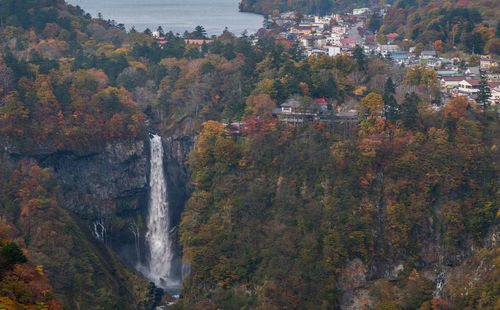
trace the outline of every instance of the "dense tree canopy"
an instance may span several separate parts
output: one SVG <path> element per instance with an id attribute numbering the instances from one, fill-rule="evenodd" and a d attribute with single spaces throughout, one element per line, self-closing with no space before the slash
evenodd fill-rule
<path id="1" fill-rule="evenodd" d="M 0 264 L 15 276 L 17 267 L 25 264 L 23 257 L 45 266 L 33 276 L 38 279 L 45 271 L 58 297 L 69 308 L 99 306 L 103 309 L 147 309 L 152 292 L 141 278 L 124 267 L 106 248 L 101 249 L 86 236 L 87 228 L 61 205 L 58 173 L 38 162 L 49 154 L 69 154 L 81 158 L 92 155 L 111 143 L 146 139 L 148 129 L 166 135 L 186 135 L 199 137 L 187 161 L 194 188 L 182 217 L 179 232 L 185 260 L 193 270 L 183 285 L 183 299 L 174 306 L 187 309 L 332 309 L 341 305 L 343 292 L 350 289 L 350 273 L 365 270 L 366 287 L 377 309 L 456 309 L 466 304 L 471 308 L 494 308 L 497 269 L 480 277 L 468 298 L 458 292 L 469 284 L 456 278 L 444 289 L 442 299 L 432 299 L 432 283 L 424 271 L 434 264 L 459 265 L 471 248 L 479 248 L 487 233 L 498 221 L 498 122 L 496 113 L 460 97 L 440 107 L 433 104 L 440 98 L 437 75 L 423 67 L 403 68 L 377 56 L 365 56 L 358 47 L 354 57 L 321 55 L 303 59 L 297 46 L 283 46 L 270 33 L 238 37 L 226 31 L 212 42 L 200 46 L 186 45 L 184 38 L 166 32 L 166 44 L 159 45 L 149 32 L 126 31 L 112 20 L 92 19 L 81 10 L 58 1 L 8 0 L 0 2 L 0 145 L 0 211 L 16 243 L 0 242 Z M 403 37 L 426 44 L 439 39 L 444 44 L 471 44 L 471 49 L 488 49 L 491 29 L 481 24 L 487 13 L 471 6 L 399 0 L 388 12 L 379 30 L 383 33 L 396 31 Z M 299 101 L 302 112 L 323 101 L 328 118 L 295 126 L 278 121 L 270 112 L 291 97 Z M 1 286 L 0 305 L 54 300 L 53 296 L 7 295 Z M 326 12 L 344 3 L 326 1 L 298 1 L 296 7 L 305 11 Z M 244 0 L 241 7 L 266 11 L 283 4 Z M 359 122 L 336 118 L 336 111 L 358 111 Z M 403 265 L 391 282 L 383 271 L 396 264 Z M 201 25 L 186 35 L 193 38 L 206 37 Z M 493 249 L 483 249 L 488 262 L 496 261 Z M 18 280 L 2 278 L 2 284 L 22 287 Z M 234 121 L 240 121 L 238 131 L 228 127 Z M 118 225 L 125 225 L 110 207 Z M 130 283 L 125 290 L 116 279 Z M 375 29 L 378 23 L 374 16 L 370 25 Z"/>

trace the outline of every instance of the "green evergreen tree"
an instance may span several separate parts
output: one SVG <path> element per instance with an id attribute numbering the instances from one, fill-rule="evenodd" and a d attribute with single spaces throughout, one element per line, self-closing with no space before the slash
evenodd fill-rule
<path id="1" fill-rule="evenodd" d="M 356 60 L 360 69 L 363 70 L 367 69 L 366 68 L 366 61 L 364 53 L 363 48 L 358 45 L 357 44 L 353 52 L 353 56 Z"/>
<path id="2" fill-rule="evenodd" d="M 383 97 L 384 105 L 383 116 L 389 121 L 393 122 L 399 118 L 400 108 L 398 102 L 394 96 L 395 92 L 395 86 L 390 76 L 386 81 L 384 88 L 384 92 Z"/>
<path id="3" fill-rule="evenodd" d="M 196 26 L 195 31 L 192 33 L 194 38 L 201 39 L 207 38 L 206 37 L 207 33 L 204 27 L 202 26 Z"/>
<path id="4" fill-rule="evenodd" d="M 482 105 L 484 110 L 485 112 L 490 105 L 489 99 L 491 96 L 491 92 L 484 70 L 481 70 L 480 75 L 479 91 L 476 98 L 476 102 L 481 105 Z"/>
<path id="5" fill-rule="evenodd" d="M 383 23 L 383 19 L 382 18 L 378 13 L 374 13 L 371 17 L 369 22 L 368 25 L 368 29 L 373 32 L 374 32 L 378 31 Z"/>
<path id="6" fill-rule="evenodd" d="M 417 128 L 418 122 L 418 104 L 420 100 L 419 96 L 414 92 L 409 94 L 407 93 L 403 102 L 401 105 L 401 119 L 406 128 L 413 129 Z"/>
<path id="7" fill-rule="evenodd" d="M 384 93 L 388 93 L 395 94 L 395 89 L 396 87 L 391 77 L 388 77 L 384 86 Z"/>
<path id="8" fill-rule="evenodd" d="M 165 34 L 163 28 L 160 26 L 158 26 L 157 31 L 159 35 L 160 36 L 164 36 Z"/>
<path id="9" fill-rule="evenodd" d="M 18 245 L 12 242 L 10 242 L 3 247 L 2 247 L 0 251 L 0 255 L 3 259 L 2 260 L 2 264 L 6 265 L 1 267 L 3 268 L 5 267 L 8 268 L 16 264 L 22 263 L 26 263 L 27 259 L 23 252 L 19 247 Z"/>

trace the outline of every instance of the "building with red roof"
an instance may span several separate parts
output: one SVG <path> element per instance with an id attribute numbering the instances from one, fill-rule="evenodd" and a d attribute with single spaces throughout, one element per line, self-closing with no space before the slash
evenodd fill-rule
<path id="1" fill-rule="evenodd" d="M 324 105 L 326 106 L 327 104 L 326 100 L 323 98 L 316 98 L 314 99 L 313 99 L 316 103 L 320 105 Z"/>
<path id="2" fill-rule="evenodd" d="M 209 44 L 213 42 L 213 40 L 201 39 L 185 39 L 185 44 L 188 45 L 193 45 L 200 46 L 205 43 L 205 44 Z"/>
<path id="3" fill-rule="evenodd" d="M 353 38 L 342 38 L 341 40 L 340 38 L 341 45 L 344 46 L 355 47 L 356 43 L 355 39 Z"/>

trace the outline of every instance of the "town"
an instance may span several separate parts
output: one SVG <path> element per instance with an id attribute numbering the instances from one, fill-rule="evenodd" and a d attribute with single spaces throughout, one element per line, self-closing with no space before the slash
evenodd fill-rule
<path id="1" fill-rule="evenodd" d="M 286 26 L 287 31 L 280 33 L 277 40 L 289 45 L 296 41 L 299 42 L 305 57 L 323 54 L 331 56 L 343 55 L 352 56 L 356 47 L 361 47 L 365 55 L 377 56 L 392 60 L 396 64 L 407 67 L 421 66 L 435 71 L 440 83 L 441 93 L 445 101 L 458 96 L 465 96 L 472 100 L 476 99 L 482 74 L 487 81 L 491 92 L 489 100 L 491 104 L 500 104 L 500 66 L 497 60 L 487 55 L 468 55 L 464 53 L 458 53 L 452 56 L 442 54 L 436 49 L 427 50 L 420 44 L 403 49 L 397 33 L 382 34 L 372 32 L 368 29 L 367 20 L 372 19 L 376 16 L 384 17 L 387 9 L 374 10 L 367 8 L 359 8 L 343 15 L 335 14 L 324 16 L 317 16 L 311 15 L 298 17 L 292 12 L 285 13 L 275 17 L 273 23 Z M 464 56 L 468 57 L 468 61 L 464 60 Z M 462 54 L 462 58 L 457 55 Z"/>
<path id="2" fill-rule="evenodd" d="M 489 103 L 495 105 L 500 103 L 500 66 L 498 60 L 488 55 L 468 54 L 464 52 L 448 53 L 441 53 L 438 41 L 432 49 L 426 49 L 421 43 L 414 46 L 409 46 L 405 44 L 406 39 L 399 38 L 397 33 L 382 34 L 370 30 L 370 25 L 376 17 L 382 19 L 390 5 L 382 9 L 358 8 L 343 14 L 331 14 L 326 16 L 310 15 L 304 15 L 299 12 L 287 12 L 265 17 L 264 26 L 254 37 L 253 44 L 257 43 L 259 34 L 266 33 L 273 33 L 277 42 L 289 47 L 296 44 L 304 57 L 320 55 L 336 56 L 340 55 L 353 56 L 356 48 L 360 48 L 365 56 L 372 56 L 379 57 L 393 61 L 397 65 L 409 68 L 418 66 L 435 72 L 438 80 L 441 94 L 439 103 L 445 103 L 455 97 L 464 96 L 471 100 L 475 100 L 479 91 L 482 77 L 486 82 L 489 89 Z M 215 37 L 207 38 L 202 36 L 191 38 L 186 31 L 184 35 L 186 46 L 196 46 L 201 50 L 202 46 L 210 44 L 214 42 Z M 162 32 L 155 31 L 153 35 L 160 46 L 169 44 Z M 289 106 L 275 114 L 293 114 Z M 327 102 L 319 105 L 319 112 L 324 111 Z M 199 26 L 193 33 L 203 32 L 203 28 Z M 323 102 L 324 98 L 318 98 L 314 101 Z M 298 119 L 286 120 L 296 123 Z M 301 122 L 305 117 L 299 117 Z M 283 30 L 277 33 L 276 29 Z M 322 113 L 312 113 L 318 115 Z"/>

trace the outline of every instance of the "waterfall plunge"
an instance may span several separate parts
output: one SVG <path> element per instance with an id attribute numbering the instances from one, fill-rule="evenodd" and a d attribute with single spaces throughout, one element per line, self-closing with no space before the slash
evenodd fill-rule
<path id="1" fill-rule="evenodd" d="M 149 265 L 145 273 L 148 278 L 158 286 L 166 289 L 180 286 L 179 279 L 172 278 L 172 262 L 174 254 L 172 241 L 170 235 L 170 227 L 169 206 L 166 181 L 163 166 L 163 149 L 161 136 L 156 135 L 152 135 L 150 141 L 151 158 L 150 165 L 150 187 L 149 210 L 147 226 L 148 230 L 146 236 L 146 240 L 149 246 L 150 256 Z"/>

